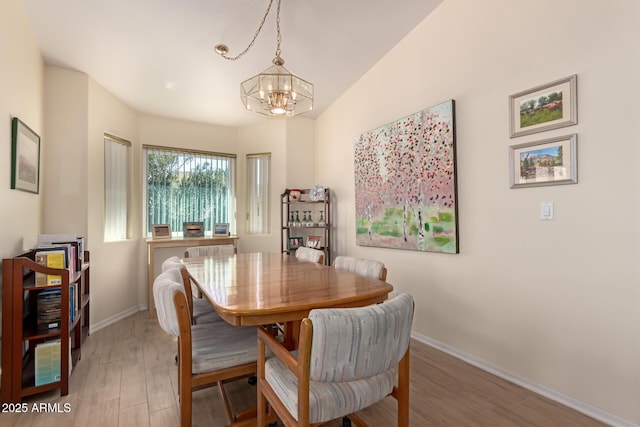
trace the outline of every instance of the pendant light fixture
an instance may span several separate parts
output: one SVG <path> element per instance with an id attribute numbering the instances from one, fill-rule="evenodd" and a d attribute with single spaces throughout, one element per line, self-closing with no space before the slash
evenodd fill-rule
<path id="1" fill-rule="evenodd" d="M 241 92 L 241 101 L 246 109 L 266 116 L 285 117 L 295 116 L 312 110 L 314 93 L 313 84 L 289 72 L 284 66 L 280 48 L 282 38 L 280 30 L 280 10 L 281 0 L 277 0 L 277 13 L 276 22 L 277 42 L 275 56 L 272 61 L 273 65 L 262 72 L 242 82 L 240 86 Z M 250 43 L 241 53 L 234 57 L 228 57 L 229 48 L 223 44 L 215 45 L 215 51 L 225 59 L 234 61 L 245 55 L 252 47 L 263 26 L 272 6 L 273 0 L 269 0 L 269 4 L 263 18 Z"/>

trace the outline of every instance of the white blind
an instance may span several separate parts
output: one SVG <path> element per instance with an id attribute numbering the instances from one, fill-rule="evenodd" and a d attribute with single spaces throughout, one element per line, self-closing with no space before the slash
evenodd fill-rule
<path id="1" fill-rule="evenodd" d="M 271 156 L 269 152 L 264 154 L 259 154 L 247 155 L 247 234 L 266 234 L 270 233 L 269 196 L 270 163 Z"/>
<path id="2" fill-rule="evenodd" d="M 128 176 L 127 171 L 129 146 L 126 141 L 122 141 L 112 137 L 105 135 L 104 142 L 105 182 L 105 210 L 104 239 L 106 242 L 124 240 L 127 238 L 127 198 Z"/>

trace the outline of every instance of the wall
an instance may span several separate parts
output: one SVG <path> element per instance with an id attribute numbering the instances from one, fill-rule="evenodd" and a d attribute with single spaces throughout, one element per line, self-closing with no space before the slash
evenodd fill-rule
<path id="1" fill-rule="evenodd" d="M 41 137 L 41 174 L 45 173 L 43 148 L 46 143 L 43 124 L 43 62 L 34 37 L 31 32 L 20 0 L 8 0 L 0 3 L 0 95 L 0 163 L 2 172 L 0 176 L 0 199 L 4 207 L 0 211 L 0 259 L 13 256 L 26 249 L 34 247 L 42 226 L 42 196 L 45 186 L 41 179 L 40 194 L 30 193 L 11 189 L 11 153 L 12 117 L 18 117 Z M 0 294 L 0 315 L 2 299 Z"/>
<path id="2" fill-rule="evenodd" d="M 584 402 L 591 409 L 640 424 L 640 291 L 639 280 L 640 194 L 638 190 L 639 80 L 640 2 L 620 0 L 606 4 L 578 1 L 446 0 L 316 121 L 316 180 L 334 189 L 336 253 L 374 258 L 383 261 L 389 269 L 388 279 L 398 290 L 412 293 L 416 300 L 415 335 L 452 349 L 507 374 L 550 389 L 574 403 Z M 456 99 L 460 254 L 448 255 L 355 246 L 353 140 L 358 134 L 450 98 Z M 508 95 L 577 73 L 579 125 L 513 139 L 509 138 Z M 578 134 L 578 185 L 508 189 L 508 145 L 574 133 Z M 554 201 L 557 215 L 553 221 L 539 220 L 540 201 Z M 380 88 L 392 88 L 394 96 L 380 97 Z"/>
<path id="3" fill-rule="evenodd" d="M 0 257 L 8 257 L 34 246 L 42 227 L 41 214 L 43 194 L 47 184 L 41 181 L 40 193 L 36 194 L 10 189 L 11 177 L 11 121 L 13 117 L 18 117 L 41 137 L 41 162 L 40 173 L 44 174 L 46 170 L 44 165 L 46 140 L 43 123 L 43 62 L 34 37 L 31 31 L 20 0 L 7 0 L 0 3 L 0 56 L 2 64 L 0 68 L 0 139 L 2 146 L 0 150 L 0 163 L 3 171 L 0 175 L 0 198 L 4 207 L 0 212 Z"/>

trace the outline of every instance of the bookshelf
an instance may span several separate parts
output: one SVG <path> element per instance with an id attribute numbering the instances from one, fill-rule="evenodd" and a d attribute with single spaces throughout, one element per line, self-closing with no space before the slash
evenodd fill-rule
<path id="1" fill-rule="evenodd" d="M 84 251 L 82 265 L 75 270 L 51 268 L 35 262 L 35 249 L 13 258 L 4 258 L 2 265 L 2 374 L 0 386 L 0 399 L 2 403 L 19 403 L 25 397 L 44 392 L 59 389 L 62 396 L 68 394 L 70 370 L 81 357 L 82 342 L 89 335 L 90 313 L 90 251 Z M 51 344 L 59 339 L 59 380 L 36 385 L 36 373 L 35 362 L 37 345 L 46 344 L 41 349 Z M 49 290 L 60 290 L 60 319 L 57 325 L 50 323 L 46 328 L 38 327 L 38 295 Z M 52 286 L 36 286 L 36 273 L 61 276 L 61 284 Z"/>
<path id="2" fill-rule="evenodd" d="M 312 197 L 312 189 L 286 189 L 281 195 L 281 252 L 293 255 L 299 246 L 307 246 L 322 250 L 325 254 L 325 264 L 331 265 L 331 229 L 330 192 L 329 188 L 322 188 L 316 198 Z M 292 192 L 297 192 L 300 196 L 292 197 Z"/>

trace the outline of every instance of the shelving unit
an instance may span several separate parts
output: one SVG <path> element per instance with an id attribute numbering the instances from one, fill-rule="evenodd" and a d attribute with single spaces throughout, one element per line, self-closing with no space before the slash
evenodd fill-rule
<path id="1" fill-rule="evenodd" d="M 303 246 L 308 246 L 309 237 L 320 237 L 317 249 L 324 251 L 325 255 L 325 264 L 329 265 L 331 261 L 331 233 L 330 190 L 325 187 L 323 199 L 314 201 L 310 199 L 310 189 L 300 189 L 300 200 L 292 200 L 291 195 L 292 189 L 286 189 L 281 195 L 281 252 L 291 254 L 295 253 L 297 247 L 290 245 L 291 239 L 300 238 Z M 320 223 L 321 217 L 324 223 Z M 298 218 L 300 223 L 295 222 Z"/>
<path id="2" fill-rule="evenodd" d="M 35 249 L 14 258 L 4 258 L 2 266 L 2 372 L 0 391 L 0 400 L 4 403 L 19 403 L 24 397 L 60 388 L 60 395 L 67 395 L 69 382 L 69 355 L 73 367 L 81 357 L 81 348 L 83 340 L 89 335 L 90 313 L 90 251 L 84 251 L 82 268 L 78 271 L 70 271 L 66 269 L 56 269 L 37 264 L 34 260 Z M 60 380 L 36 386 L 35 379 L 35 348 L 39 344 L 60 339 Z M 40 292 L 51 289 L 61 289 L 61 318 L 59 327 L 45 330 L 37 328 L 37 297 Z M 54 286 L 35 287 L 35 272 L 62 276 L 62 284 Z M 77 288 L 78 301 L 73 322 L 70 318 L 70 284 L 75 284 Z"/>

